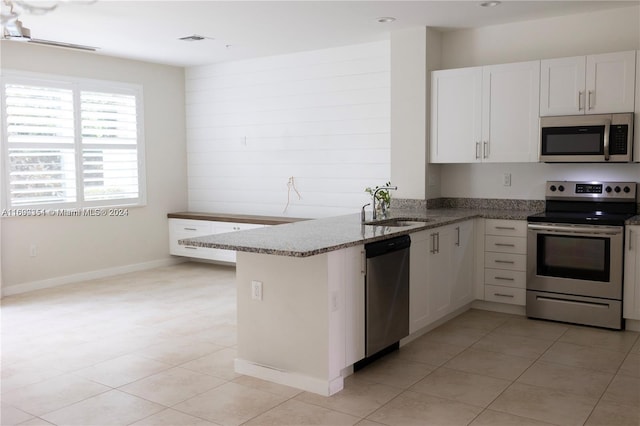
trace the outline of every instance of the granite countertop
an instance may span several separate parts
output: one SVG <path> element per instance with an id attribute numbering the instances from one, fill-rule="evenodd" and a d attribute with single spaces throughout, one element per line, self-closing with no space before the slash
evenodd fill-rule
<path id="1" fill-rule="evenodd" d="M 629 219 L 624 223 L 627 225 L 640 225 L 640 215 L 637 215 Z"/>
<path id="2" fill-rule="evenodd" d="M 265 228 L 205 236 L 180 240 L 178 244 L 186 244 L 194 246 L 295 257 L 306 257 L 363 244 L 434 228 L 478 217 L 493 219 L 501 219 L 524 220 L 536 211 L 484 209 L 428 209 L 393 209 L 387 218 L 402 218 L 408 220 L 428 220 L 428 221 L 401 227 L 362 225 L 359 214 L 355 214 L 296 222 Z M 366 220 L 370 219 L 369 212 Z"/>

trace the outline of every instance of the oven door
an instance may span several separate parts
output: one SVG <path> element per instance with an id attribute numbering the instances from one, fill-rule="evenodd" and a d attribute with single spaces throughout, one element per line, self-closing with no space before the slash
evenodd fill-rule
<path id="1" fill-rule="evenodd" d="M 544 223 L 528 223 L 527 289 L 554 293 L 622 300 L 623 247 L 624 228 L 620 226 L 598 226 Z"/>

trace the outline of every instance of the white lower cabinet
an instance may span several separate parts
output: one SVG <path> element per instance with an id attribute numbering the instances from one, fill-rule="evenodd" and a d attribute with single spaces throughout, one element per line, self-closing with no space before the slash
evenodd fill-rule
<path id="1" fill-rule="evenodd" d="M 236 252 L 232 250 L 225 250 L 178 244 L 179 240 L 198 237 L 208 235 L 239 231 L 264 227 L 265 225 L 228 222 L 184 219 L 178 219 L 170 218 L 169 223 L 170 245 L 170 254 L 175 255 L 196 258 L 218 261 L 233 263 L 236 261 Z"/>
<path id="2" fill-rule="evenodd" d="M 411 235 L 410 264 L 410 333 L 417 331 L 461 307 L 473 300 L 473 266 L 474 262 L 473 221 L 469 220 L 455 224 L 418 232 Z"/>
<path id="3" fill-rule="evenodd" d="M 526 301 L 526 260 L 527 252 L 526 221 L 493 219 L 487 219 L 485 223 L 484 248 L 484 300 L 488 301 L 520 305 L 524 306 Z"/>
<path id="4" fill-rule="evenodd" d="M 640 226 L 627 226 L 626 231 L 624 288 L 623 317 L 627 319 L 640 320 Z"/>

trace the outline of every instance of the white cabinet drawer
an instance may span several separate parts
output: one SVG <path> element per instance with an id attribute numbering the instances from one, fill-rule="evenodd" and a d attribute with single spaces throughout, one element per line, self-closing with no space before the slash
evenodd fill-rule
<path id="1" fill-rule="evenodd" d="M 485 255 L 485 268 L 503 269 L 517 271 L 526 271 L 526 255 L 502 253 L 486 252 Z"/>
<path id="2" fill-rule="evenodd" d="M 214 222 L 215 233 L 218 234 L 226 233 L 230 232 L 234 232 L 251 229 L 255 229 L 264 227 L 264 225 L 256 224 L 239 223 L 229 222 L 218 222 Z"/>
<path id="3" fill-rule="evenodd" d="M 218 261 L 235 263 L 236 259 L 236 252 L 232 250 L 228 250 L 182 245 L 178 244 L 178 240 L 193 238 L 208 235 L 225 233 L 258 228 L 266 226 L 261 224 L 255 224 L 199 220 L 177 219 L 169 218 L 170 244 L 170 254 Z"/>
<path id="4" fill-rule="evenodd" d="M 172 245 L 170 253 L 176 255 L 196 258 L 205 259 L 210 259 L 215 255 L 215 250 L 210 248 L 202 247 L 180 245 L 176 243 L 174 245 L 172 240 Z"/>
<path id="5" fill-rule="evenodd" d="M 485 284 L 518 288 L 526 289 L 526 271 L 516 271 L 501 269 L 485 268 Z"/>
<path id="6" fill-rule="evenodd" d="M 487 235 L 485 238 L 485 251 L 490 252 L 496 252 L 518 254 L 526 254 L 527 248 L 527 239 L 522 237 L 513 237 L 503 236 Z"/>
<path id="7" fill-rule="evenodd" d="M 526 237 L 527 227 L 527 222 L 518 220 L 489 219 L 485 220 L 485 234 L 488 235 L 509 236 L 522 237 Z"/>
<path id="8" fill-rule="evenodd" d="M 180 219 L 169 219 L 170 225 L 170 231 L 185 238 L 192 236 L 198 236 L 209 235 L 213 233 L 212 226 L 211 222 L 205 221 L 192 220 Z"/>
<path id="9" fill-rule="evenodd" d="M 485 300 L 495 302 L 505 303 L 524 306 L 526 302 L 526 290 L 524 289 L 490 285 L 485 285 Z"/>

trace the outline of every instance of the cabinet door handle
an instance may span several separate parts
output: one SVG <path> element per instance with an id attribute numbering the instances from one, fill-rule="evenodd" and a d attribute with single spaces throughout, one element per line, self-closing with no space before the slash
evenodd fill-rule
<path id="1" fill-rule="evenodd" d="M 493 278 L 497 280 L 510 281 L 515 281 L 515 279 L 514 278 L 504 277 L 496 276 Z"/>
<path id="2" fill-rule="evenodd" d="M 504 247 L 515 247 L 515 244 L 499 243 L 494 243 L 495 246 Z"/>
<path id="3" fill-rule="evenodd" d="M 499 293 L 494 293 L 494 297 L 495 296 L 501 297 L 514 298 L 514 295 Z"/>
<path id="4" fill-rule="evenodd" d="M 361 251 L 361 273 L 364 275 L 366 275 L 366 258 L 365 251 Z"/>
<path id="5" fill-rule="evenodd" d="M 488 149 L 489 143 L 488 141 L 484 141 L 483 144 L 483 158 L 486 159 L 488 158 Z"/>
<path id="6" fill-rule="evenodd" d="M 604 151 L 605 161 L 609 161 L 610 157 L 610 150 L 609 146 L 610 140 L 609 141 L 610 129 L 610 120 L 606 118 L 605 122 L 604 133 L 604 147 L 603 145 Z"/>
<path id="7" fill-rule="evenodd" d="M 475 157 L 476 159 L 480 159 L 480 143 L 481 142 L 477 141 L 475 143 Z"/>
<path id="8" fill-rule="evenodd" d="M 513 261 L 497 260 L 495 260 L 495 263 L 508 264 L 515 264 L 515 262 Z"/>
<path id="9" fill-rule="evenodd" d="M 633 232 L 630 228 L 629 233 L 629 245 L 628 245 L 630 253 L 632 250 L 633 252 L 632 244 L 633 236 Z"/>
<path id="10" fill-rule="evenodd" d="M 455 245 L 458 246 L 460 246 L 460 227 L 456 227 L 457 235 L 457 240 Z"/>
<path id="11" fill-rule="evenodd" d="M 589 110 L 593 109 L 592 100 L 593 91 L 589 90 L 588 93 L 588 108 Z"/>
<path id="12" fill-rule="evenodd" d="M 583 92 L 582 91 L 578 91 L 578 109 L 579 111 L 583 110 L 582 101 Z"/>
<path id="13" fill-rule="evenodd" d="M 184 230 L 193 231 L 197 231 L 197 229 L 195 228 L 191 228 L 185 227 Z"/>
<path id="14" fill-rule="evenodd" d="M 432 235 L 431 233 L 432 243 L 432 248 L 430 251 L 430 253 L 435 254 L 439 253 L 439 233 L 433 233 Z"/>
<path id="15" fill-rule="evenodd" d="M 502 230 L 511 230 L 515 231 L 517 229 L 514 227 L 508 227 L 500 226 L 496 226 L 495 229 Z"/>

